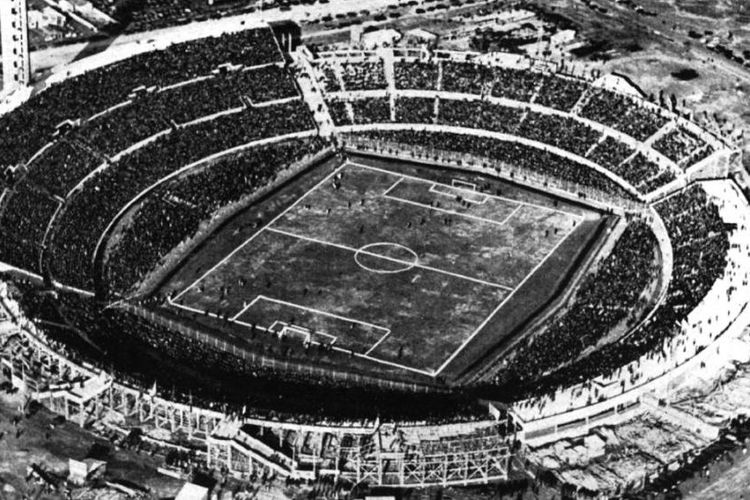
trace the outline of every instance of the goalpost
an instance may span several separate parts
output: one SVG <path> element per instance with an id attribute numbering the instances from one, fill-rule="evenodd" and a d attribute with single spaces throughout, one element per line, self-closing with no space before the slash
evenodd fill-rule
<path id="1" fill-rule="evenodd" d="M 451 182 L 451 185 L 456 188 L 464 189 L 465 190 L 477 191 L 477 184 L 453 178 Z"/>
<path id="2" fill-rule="evenodd" d="M 287 336 L 301 341 L 305 344 L 309 344 L 312 339 L 312 332 L 307 328 L 299 326 L 286 324 L 281 322 L 276 322 L 274 326 L 272 327 L 274 332 L 281 338 Z M 276 329 L 277 325 L 281 327 L 280 329 Z"/>
<path id="3" fill-rule="evenodd" d="M 335 343 L 337 339 L 336 336 L 320 331 L 316 331 L 302 326 L 290 324 L 276 320 L 269 330 L 275 333 L 281 338 L 287 336 L 293 339 L 300 341 L 304 344 L 324 344 L 331 345 Z"/>
<path id="4" fill-rule="evenodd" d="M 429 191 L 445 196 L 459 196 L 470 203 L 479 204 L 485 204 L 490 198 L 490 196 L 478 190 L 476 184 L 458 179 L 452 179 L 450 187 L 447 184 L 433 183 Z"/>

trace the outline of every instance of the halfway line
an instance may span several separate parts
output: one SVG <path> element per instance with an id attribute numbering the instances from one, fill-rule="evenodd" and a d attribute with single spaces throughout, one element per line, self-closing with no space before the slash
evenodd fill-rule
<path id="1" fill-rule="evenodd" d="M 300 235 L 272 227 L 266 227 L 267 230 L 295 238 L 341 249 L 356 253 L 358 252 L 362 254 L 368 255 L 386 260 L 427 270 L 461 279 L 470 281 L 484 285 L 502 289 L 513 292 L 513 288 L 503 285 L 471 277 L 416 263 L 405 261 L 391 257 L 347 246 L 348 245 L 339 244 Z"/>

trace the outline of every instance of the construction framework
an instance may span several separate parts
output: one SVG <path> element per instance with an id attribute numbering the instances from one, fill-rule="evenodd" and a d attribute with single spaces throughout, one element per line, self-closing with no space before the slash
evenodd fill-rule
<path id="1" fill-rule="evenodd" d="M 480 421 L 434 425 L 416 425 L 381 422 L 377 420 L 337 425 L 313 425 L 231 416 L 221 411 L 200 408 L 188 403 L 171 401 L 157 395 L 156 387 L 146 390 L 119 382 L 110 374 L 85 363 L 79 363 L 58 352 L 33 325 L 23 320 L 16 305 L 7 298 L 4 284 L 0 284 L 0 379 L 7 380 L 26 395 L 28 401 L 36 400 L 52 411 L 83 427 L 125 435 L 134 427 L 142 428 L 147 440 L 150 431 L 186 438 L 198 451 L 198 456 L 210 468 L 227 470 L 240 480 L 251 475 L 312 480 L 328 477 L 377 486 L 421 487 L 433 485 L 454 486 L 507 480 L 512 447 L 512 435 L 506 432 L 511 423 L 488 413 L 488 418 Z M 170 447 L 171 440 L 160 440 L 157 445 Z"/>

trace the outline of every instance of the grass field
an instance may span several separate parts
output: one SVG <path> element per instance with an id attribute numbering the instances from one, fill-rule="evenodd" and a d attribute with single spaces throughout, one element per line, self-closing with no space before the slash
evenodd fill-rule
<path id="1" fill-rule="evenodd" d="M 369 360 L 429 375 L 437 375 L 487 324 L 493 322 L 511 297 L 573 233 L 596 216 L 538 199 L 480 191 L 473 183 L 455 178 L 440 182 L 350 161 L 341 166 L 172 298 L 173 306 L 222 318 L 240 325 L 311 343 L 321 343 Z"/>

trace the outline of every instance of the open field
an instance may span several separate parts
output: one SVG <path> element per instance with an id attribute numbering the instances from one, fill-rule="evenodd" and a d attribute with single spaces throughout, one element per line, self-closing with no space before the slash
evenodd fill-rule
<path id="1" fill-rule="evenodd" d="M 507 302 L 547 262 L 556 260 L 558 248 L 584 243 L 599 216 L 575 206 L 563 206 L 517 189 L 486 191 L 477 190 L 477 183 L 456 178 L 434 180 L 374 166 L 348 162 L 334 171 L 191 282 L 182 278 L 171 287 L 177 292 L 171 301 L 176 307 L 246 327 L 248 333 L 260 330 L 295 339 L 301 343 L 324 344 L 375 362 L 428 375 L 439 374 L 466 345 L 489 324 L 494 323 Z M 564 268 L 567 263 L 564 257 L 557 265 Z"/>

